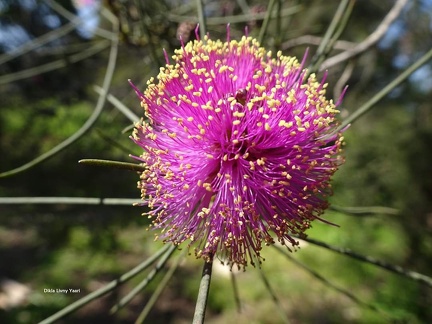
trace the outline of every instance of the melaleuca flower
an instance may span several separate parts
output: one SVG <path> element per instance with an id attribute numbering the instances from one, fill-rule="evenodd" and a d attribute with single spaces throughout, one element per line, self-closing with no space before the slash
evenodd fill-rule
<path id="1" fill-rule="evenodd" d="M 262 246 L 274 243 L 276 238 L 280 243 L 294 246 L 298 244 L 292 235 L 303 235 L 314 219 L 318 219 L 328 205 L 327 198 L 331 191 L 329 180 L 343 159 L 339 155 L 342 138 L 335 119 L 338 112 L 334 103 L 325 97 L 326 83 L 318 82 L 314 74 L 306 78 L 307 72 L 295 58 L 284 56 L 280 51 L 274 58 L 251 37 L 244 37 L 239 41 L 213 41 L 207 37 L 204 41 L 198 40 L 182 46 L 173 57 L 173 63 L 161 68 L 157 80 L 149 79 L 145 93 L 138 92 L 147 119 L 137 124 L 133 134 L 133 141 L 144 149 L 144 153 L 138 158 L 146 168 L 138 183 L 144 201 L 151 209 L 147 214 L 153 221 L 153 227 L 161 229 L 159 237 L 165 241 L 180 244 L 185 241 L 195 248 L 195 255 L 209 261 L 215 256 L 232 265 L 245 266 L 256 259 L 261 260 L 260 251 Z"/>

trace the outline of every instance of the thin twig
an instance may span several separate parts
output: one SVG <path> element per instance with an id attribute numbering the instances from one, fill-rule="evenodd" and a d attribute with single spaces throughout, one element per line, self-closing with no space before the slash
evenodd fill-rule
<path id="1" fill-rule="evenodd" d="M 358 44 L 353 48 L 347 51 L 338 54 L 326 60 L 322 63 L 320 67 L 320 71 L 325 70 L 333 66 L 349 59 L 360 54 L 378 42 L 385 34 L 388 30 L 390 26 L 393 22 L 400 14 L 403 8 L 406 4 L 408 0 L 397 0 L 392 8 L 375 31 L 371 34 L 362 42 Z"/>
<path id="2" fill-rule="evenodd" d="M 118 140 L 114 138 L 110 135 L 100 128 L 97 128 L 96 131 L 97 134 L 105 141 L 114 148 L 116 148 L 123 152 L 123 153 L 127 155 L 130 154 L 130 149 L 128 148 L 124 145 Z"/>
<path id="3" fill-rule="evenodd" d="M 246 1 L 244 0 L 237 0 L 237 3 L 241 9 L 243 13 L 244 14 L 248 14 L 250 12 L 250 8 Z"/>
<path id="4" fill-rule="evenodd" d="M 281 50 L 282 38 L 283 33 L 282 32 L 282 23 L 281 14 L 282 4 L 282 0 L 277 0 L 277 5 L 276 9 L 278 13 L 277 17 L 276 18 L 276 33 L 274 43 L 274 47 L 277 51 Z"/>
<path id="5" fill-rule="evenodd" d="M 139 1 L 135 1 L 136 6 L 139 8 L 141 20 L 140 18 L 140 26 L 145 33 L 148 39 L 148 45 L 150 52 L 151 56 L 156 67 L 159 67 L 164 65 L 162 60 L 161 60 L 160 56 L 156 50 L 155 42 L 153 41 L 154 37 L 151 32 L 148 25 L 147 21 L 152 20 L 148 12 L 145 11 L 144 1 L 137 0 Z"/>
<path id="6" fill-rule="evenodd" d="M 123 205 L 130 206 L 138 204 L 142 201 L 138 199 L 126 198 L 100 198 L 78 197 L 0 197 L 0 204 L 12 205 L 41 204 L 55 204 L 78 205 Z"/>
<path id="7" fill-rule="evenodd" d="M 242 15 L 227 16 L 221 17 L 207 17 L 206 22 L 207 26 L 214 25 L 221 25 L 231 23 L 240 23 L 247 22 L 255 20 L 263 20 L 268 13 L 266 12 L 259 13 Z M 194 16 L 182 16 L 170 13 L 167 13 L 165 19 L 171 21 L 180 23 L 185 21 L 189 21 L 193 23 L 199 23 L 198 17 Z M 302 7 L 301 5 L 299 5 L 286 8 L 282 9 L 281 14 L 280 12 L 281 17 L 284 17 L 292 15 L 301 11 Z M 278 13 L 276 11 L 272 11 L 270 17 L 275 18 Z"/>
<path id="8" fill-rule="evenodd" d="M 171 279 L 181 260 L 183 260 L 186 251 L 188 250 L 184 250 L 184 252 L 178 257 L 176 261 L 170 268 L 161 281 L 158 285 L 156 289 L 140 314 L 137 319 L 135 323 L 138 324 L 144 323 L 144 322 L 150 311 Z"/>
<path id="9" fill-rule="evenodd" d="M 324 60 L 334 48 L 334 45 L 341 35 L 347 26 L 353 10 L 354 6 L 356 0 L 350 0 L 346 9 L 343 14 L 343 15 L 338 24 L 337 28 L 331 38 L 326 47 L 324 51 L 324 55 L 322 55 L 319 61 L 319 64 L 321 64 L 323 59 Z"/>
<path id="10" fill-rule="evenodd" d="M 258 42 L 261 44 L 262 44 L 270 22 L 274 6 L 276 2 L 276 0 L 270 0 L 265 17 L 262 25 L 260 31 L 258 38 Z M 280 17 L 281 13 L 279 12 L 275 14 Z"/>
<path id="11" fill-rule="evenodd" d="M 279 299 L 274 291 L 271 286 L 261 267 L 258 267 L 258 271 L 263 282 L 265 286 L 272 298 L 272 299 L 276 306 L 281 316 L 284 323 L 289 323 L 289 320 L 279 300 Z"/>
<path id="12" fill-rule="evenodd" d="M 207 303 L 210 287 L 212 271 L 213 259 L 206 261 L 205 259 L 202 274 L 195 310 L 193 319 L 192 324 L 203 324 L 204 322 Z"/>
<path id="13" fill-rule="evenodd" d="M 109 47 L 110 43 L 111 42 L 104 40 L 98 41 L 90 47 L 88 47 L 84 50 L 82 52 L 70 55 L 66 58 L 61 59 L 53 61 L 49 63 L 44 64 L 1 76 L 0 79 L 0 84 L 6 84 L 11 82 L 28 78 L 55 70 L 60 69 L 83 60 L 95 55 Z"/>
<path id="14" fill-rule="evenodd" d="M 123 134 L 131 132 L 135 127 L 135 125 L 133 124 L 131 125 L 126 126 L 123 130 L 122 128 L 121 134 Z"/>
<path id="15" fill-rule="evenodd" d="M 241 303 L 240 299 L 239 294 L 237 283 L 235 276 L 235 275 L 231 270 L 230 274 L 233 290 L 234 297 L 236 305 L 236 307 L 239 314 L 241 311 Z"/>
<path id="16" fill-rule="evenodd" d="M 113 95 L 112 94 L 108 94 L 107 96 L 107 100 L 125 116 L 133 123 L 139 122 L 140 118 L 136 114 Z M 103 89 L 95 84 L 94 88 L 95 92 L 97 92 L 100 96 L 103 92 Z"/>
<path id="17" fill-rule="evenodd" d="M 355 207 L 346 207 L 331 205 L 328 209 L 335 211 L 350 215 L 360 216 L 371 215 L 381 214 L 388 215 L 400 215 L 400 211 L 397 209 L 388 207 L 378 206 Z"/>
<path id="18" fill-rule="evenodd" d="M 343 91 L 346 88 L 348 80 L 349 80 L 354 70 L 355 64 L 355 60 L 351 60 L 345 67 L 343 72 L 338 79 L 338 80 L 334 87 L 333 94 L 333 98 L 336 98 L 334 99 L 340 98 Z"/>
<path id="19" fill-rule="evenodd" d="M 167 251 L 160 259 L 155 266 L 146 277 L 125 296 L 115 305 L 111 308 L 110 312 L 111 314 L 115 313 L 130 302 L 133 298 L 145 288 L 163 268 L 173 253 L 176 249 L 176 245 L 172 245 Z"/>
<path id="20" fill-rule="evenodd" d="M 48 324 L 53 323 L 57 321 L 87 304 L 96 299 L 108 293 L 116 288 L 120 285 L 128 281 L 143 271 L 147 268 L 156 260 L 168 250 L 173 246 L 166 245 L 153 255 L 143 262 L 128 272 L 124 274 L 119 278 L 112 281 L 103 287 L 91 293 L 68 306 L 39 323 L 40 324 Z"/>
<path id="21" fill-rule="evenodd" d="M 206 35 L 207 31 L 207 26 L 206 17 L 204 11 L 204 6 L 202 0 L 196 0 L 197 13 L 199 25 L 200 36 L 201 40 L 205 41 L 204 40 L 204 36 Z"/>
<path id="22" fill-rule="evenodd" d="M 329 51 L 328 45 L 338 26 L 343 17 L 344 12 L 345 12 L 350 0 L 341 1 L 333 18 L 323 38 L 321 43 L 311 61 L 310 67 L 307 69 L 312 73 L 316 71 L 319 65 L 319 63 L 326 54 L 326 50 Z"/>
<path id="23" fill-rule="evenodd" d="M 81 26 L 81 18 L 70 12 L 63 7 L 55 1 L 51 0 L 44 0 L 45 5 L 46 4 L 59 14 L 77 26 Z M 111 32 L 106 30 L 99 27 L 94 28 L 94 34 L 112 41 L 118 38 L 118 31 Z M 101 11 L 108 20 L 112 23 L 116 19 L 112 14 L 110 15 L 107 14 L 108 11 L 103 5 Z"/>
<path id="24" fill-rule="evenodd" d="M 422 274 L 412 271 L 404 269 L 400 266 L 394 265 L 375 259 L 371 257 L 362 255 L 355 252 L 349 249 L 336 247 L 323 242 L 308 238 L 300 238 L 303 240 L 310 243 L 330 250 L 344 255 L 349 256 L 360 261 L 368 263 L 397 274 L 404 276 L 408 278 L 425 284 L 432 288 L 432 278 Z"/>
<path id="25" fill-rule="evenodd" d="M 432 59 L 432 48 L 426 54 L 414 63 L 389 84 L 381 90 L 368 101 L 359 108 L 352 114 L 341 123 L 340 127 L 338 127 L 337 131 L 341 130 L 356 120 L 371 109 L 375 104 L 383 98 L 395 88 L 409 77 L 413 72 L 419 68 L 428 61 Z"/>
<path id="26" fill-rule="evenodd" d="M 387 317 L 388 315 L 384 313 L 379 309 L 375 306 L 367 303 L 359 299 L 349 291 L 341 288 L 337 286 L 320 274 L 304 264 L 291 256 L 286 250 L 279 246 L 273 245 L 276 249 L 296 265 L 301 268 L 320 281 L 325 285 L 331 288 L 347 297 L 357 304 L 372 310 L 382 315 Z"/>
<path id="27" fill-rule="evenodd" d="M 121 169 L 133 171 L 144 171 L 145 167 L 141 165 L 133 163 L 114 161 L 110 160 L 92 159 L 83 159 L 78 161 L 78 163 L 86 165 L 89 165 L 101 167 L 107 167 Z"/>
<path id="28" fill-rule="evenodd" d="M 40 47 L 49 42 L 60 38 L 75 29 L 76 24 L 72 23 L 69 23 L 56 29 L 30 41 L 25 43 L 12 51 L 13 52 L 8 52 L 0 55 L 0 64 L 3 64 L 11 60 L 37 48 Z"/>
<path id="29" fill-rule="evenodd" d="M 317 46 L 321 44 L 323 40 L 323 38 L 318 36 L 310 35 L 304 35 L 297 37 L 298 38 L 291 39 L 283 43 L 281 47 L 284 50 L 301 45 L 315 45 Z M 348 50 L 352 48 L 356 45 L 356 43 L 342 40 L 337 40 L 334 44 L 333 49 L 344 50 Z"/>
<path id="30" fill-rule="evenodd" d="M 97 120 L 101 113 L 105 104 L 106 99 L 106 95 L 110 86 L 116 65 L 118 50 L 118 38 L 116 38 L 111 40 L 111 47 L 103 84 L 104 93 L 99 96 L 95 109 L 92 114 L 82 127 L 71 136 L 47 152 L 39 156 L 33 160 L 17 168 L 1 173 L 0 174 L 0 178 L 14 175 L 27 170 L 44 161 L 52 157 L 68 147 L 75 142 L 90 130 Z M 118 32 L 119 24 L 116 18 L 110 16 L 108 11 L 107 15 L 112 21 L 113 27 L 113 31 L 117 33 Z"/>

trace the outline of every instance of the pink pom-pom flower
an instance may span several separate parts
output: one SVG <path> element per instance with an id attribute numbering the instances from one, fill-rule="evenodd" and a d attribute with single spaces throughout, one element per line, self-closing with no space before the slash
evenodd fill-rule
<path id="1" fill-rule="evenodd" d="M 244 267 L 255 260 L 261 260 L 260 251 L 263 245 L 273 244 L 277 240 L 282 243 L 294 246 L 298 244 L 293 235 L 303 235 L 314 219 L 318 219 L 328 206 L 327 197 L 331 193 L 330 178 L 344 160 L 340 155 L 342 139 L 335 116 L 339 113 L 332 100 L 325 99 L 326 83 L 318 81 L 313 74 L 306 78 L 307 72 L 296 58 L 284 56 L 280 51 L 274 57 L 250 37 L 224 42 L 207 38 L 185 44 L 173 55 L 173 63 L 161 68 L 156 80 L 150 79 L 143 94 L 137 90 L 146 119 L 136 125 L 132 138 L 144 151 L 138 158 L 145 167 L 138 184 L 145 204 L 152 209 L 146 214 L 153 219 L 153 227 L 162 230 L 158 237 L 165 241 L 180 244 L 186 241 L 195 248 L 195 255 L 209 261 L 215 256 L 229 264 Z"/>

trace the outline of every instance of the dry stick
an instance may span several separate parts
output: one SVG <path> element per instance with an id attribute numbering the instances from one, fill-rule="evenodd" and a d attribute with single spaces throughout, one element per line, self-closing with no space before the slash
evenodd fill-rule
<path id="1" fill-rule="evenodd" d="M 349 0 L 343 0 L 339 5 L 335 14 L 323 38 L 321 43 L 318 48 L 316 54 L 312 58 L 309 69 L 310 73 L 315 72 L 316 69 L 319 62 L 325 54 L 325 51 L 341 20 L 345 11 L 349 4 Z"/>
<path id="2" fill-rule="evenodd" d="M 375 259 L 371 257 L 362 255 L 352 251 L 352 250 L 345 248 L 341 248 L 330 245 L 323 242 L 308 238 L 300 238 L 303 240 L 312 244 L 317 245 L 330 250 L 344 255 L 349 256 L 360 261 L 368 263 L 398 274 L 404 276 L 408 278 L 425 284 L 432 288 L 432 278 L 422 274 L 404 269 L 402 267 L 394 265 Z"/>
<path id="3" fill-rule="evenodd" d="M 302 35 L 304 36 L 299 36 L 299 37 L 288 40 L 282 44 L 282 49 L 284 50 L 301 45 L 315 45 L 317 46 L 321 44 L 323 40 L 323 38 L 318 36 L 310 35 Z M 346 50 L 348 50 L 354 47 L 357 43 L 341 40 L 337 40 L 334 44 L 333 49 Z"/>
<path id="4" fill-rule="evenodd" d="M 281 26 L 281 30 L 290 30 L 294 28 L 290 28 L 290 24 L 291 26 L 293 16 L 288 16 L 285 20 L 284 19 L 283 26 Z M 301 0 L 292 0 L 291 2 L 291 6 L 295 7 L 295 6 L 299 5 L 299 4 Z M 279 49 L 282 49 L 282 45 L 281 43 L 281 48 Z M 288 33 L 283 33 L 286 34 L 290 34 Z M 281 17 L 283 16 L 281 13 Z M 281 12 L 282 14 L 282 9 Z M 282 39 L 283 41 L 283 36 Z"/>
<path id="5" fill-rule="evenodd" d="M 355 64 L 354 59 L 347 64 L 334 87 L 333 94 L 333 98 L 340 98 L 343 91 L 346 87 L 347 83 L 351 76 L 354 70 Z"/>
<path id="6" fill-rule="evenodd" d="M 367 37 L 364 41 L 358 44 L 350 50 L 343 52 L 332 57 L 326 60 L 322 63 L 320 67 L 320 71 L 326 70 L 326 69 L 349 59 L 360 54 L 365 51 L 376 43 L 382 38 L 389 28 L 392 23 L 399 15 L 406 4 L 408 0 L 398 0 L 384 19 L 374 32 Z"/>
<path id="7" fill-rule="evenodd" d="M 45 5 L 46 4 L 59 14 L 77 26 L 80 26 L 81 22 L 81 18 L 70 12 L 63 7 L 55 1 L 51 0 L 44 0 Z M 94 31 L 96 35 L 97 35 L 112 41 L 118 38 L 118 31 L 110 32 L 99 27 L 96 27 Z M 112 17 L 114 17 L 109 10 L 102 6 L 101 12 L 113 23 Z M 110 15 L 111 17 L 107 16 Z"/>
<path id="8" fill-rule="evenodd" d="M 45 44 L 55 39 L 58 39 L 64 35 L 68 34 L 70 32 L 76 28 L 76 24 L 71 22 L 59 28 L 47 33 L 24 44 L 15 49 L 11 52 L 3 53 L 5 54 L 0 55 L 0 64 L 3 64 L 15 58 L 44 45 Z"/>
<path id="9" fill-rule="evenodd" d="M 218 25 L 232 23 L 232 24 L 237 23 L 248 22 L 252 20 L 262 20 L 268 15 L 267 11 L 262 13 L 250 14 L 219 17 L 210 17 L 206 18 L 206 22 L 207 26 L 214 25 Z M 193 23 L 198 23 L 199 21 L 196 16 L 182 16 L 170 13 L 167 13 L 165 18 L 171 21 L 180 23 L 185 21 L 189 21 Z M 302 8 L 301 4 L 287 8 L 282 9 L 280 14 L 282 18 L 283 17 L 289 16 L 299 12 Z M 271 14 L 271 18 L 275 18 L 278 13 L 274 10 Z"/>
<path id="10" fill-rule="evenodd" d="M 150 51 L 150 53 L 156 67 L 160 66 L 159 67 L 164 65 L 162 61 L 157 53 L 154 42 L 152 41 L 153 37 L 151 32 L 147 23 L 148 20 L 152 21 L 152 19 L 145 10 L 144 1 L 136 1 L 135 3 L 140 12 L 140 25 L 142 29 L 146 34 L 148 39 L 148 44 Z"/>
<path id="11" fill-rule="evenodd" d="M 192 324 L 200 324 L 204 323 L 205 314 L 210 287 L 212 271 L 213 261 L 213 257 L 209 261 L 205 260 L 204 263 L 202 274 L 195 310 L 193 319 Z"/>
<path id="12" fill-rule="evenodd" d="M 183 1 L 184 3 L 171 9 L 168 13 L 164 13 L 164 18 L 166 14 L 172 14 L 173 10 L 176 14 L 176 16 L 178 15 L 182 15 L 192 11 L 195 10 L 196 4 L 191 1 Z M 182 21 L 178 21 L 176 22 L 180 22 Z"/>
<path id="13" fill-rule="evenodd" d="M 325 49 L 324 48 L 324 52 L 319 61 L 319 64 L 323 63 L 322 62 L 328 55 L 333 48 L 335 43 L 341 35 L 347 26 L 353 10 L 354 6 L 356 0 L 350 0 L 347 7 L 344 12 L 338 24 L 337 28 L 334 32 Z"/>
<path id="14" fill-rule="evenodd" d="M 38 54 L 40 54 L 40 56 L 48 57 L 63 56 L 71 55 L 75 53 L 81 52 L 84 50 L 89 48 L 89 44 L 99 41 L 95 38 L 96 41 L 92 41 L 90 42 L 88 41 L 75 43 L 65 44 L 59 44 L 54 47 L 43 47 L 38 49 Z M 107 39 L 107 43 L 110 44 L 110 43 Z"/>
<path id="15" fill-rule="evenodd" d="M 91 293 L 68 306 L 39 323 L 40 324 L 49 324 L 55 322 L 92 301 L 108 293 L 116 288 L 120 285 L 126 282 L 134 277 L 143 271 L 147 268 L 156 260 L 170 248 L 170 246 L 166 245 L 148 259 L 137 266 L 117 279 L 112 281 L 103 287 Z"/>
<path id="16" fill-rule="evenodd" d="M 39 156 L 33 160 L 17 168 L 1 173 L 0 174 L 0 178 L 14 175 L 27 170 L 36 165 L 52 157 L 56 154 L 67 148 L 85 134 L 94 125 L 101 113 L 105 104 L 106 99 L 106 95 L 110 86 L 116 65 L 118 49 L 118 38 L 116 38 L 111 40 L 111 47 L 107 66 L 102 88 L 104 89 L 104 93 L 99 96 L 94 112 L 80 129 L 71 136 L 47 152 Z M 113 25 L 113 31 L 117 33 L 118 32 L 119 24 L 116 18 L 107 11 L 106 13 L 110 19 Z"/>
<path id="17" fill-rule="evenodd" d="M 51 62 L 27 69 L 21 70 L 20 71 L 4 75 L 0 77 L 0 85 L 15 81 L 20 80 L 45 73 L 62 68 L 90 57 L 104 50 L 109 47 L 110 43 L 111 42 L 104 40 L 98 41 L 93 45 L 78 53 L 70 55 L 65 59 L 61 59 L 57 60 Z"/>
<path id="18" fill-rule="evenodd" d="M 319 67 L 332 50 L 337 40 L 345 29 L 347 25 L 352 12 L 354 6 L 355 0 L 349 0 L 349 1 L 343 12 L 341 16 L 335 16 L 337 23 L 335 28 L 331 36 L 322 47 L 322 51 L 317 57 L 315 54 L 316 59 L 312 67 L 308 73 L 316 73 Z M 319 47 L 321 49 L 321 43 Z"/>

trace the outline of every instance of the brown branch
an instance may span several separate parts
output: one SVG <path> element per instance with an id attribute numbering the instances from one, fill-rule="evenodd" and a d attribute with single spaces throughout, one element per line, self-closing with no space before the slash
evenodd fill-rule
<path id="1" fill-rule="evenodd" d="M 408 0 L 397 0 L 392 8 L 375 31 L 371 34 L 363 41 L 350 50 L 340 53 L 324 61 L 320 68 L 320 72 L 358 55 L 365 51 L 371 47 L 379 41 L 385 34 L 388 30 L 390 26 L 399 15 L 406 4 Z"/>
<path id="2" fill-rule="evenodd" d="M 315 45 L 317 46 L 321 44 L 323 38 L 318 36 L 310 35 L 304 35 L 299 37 L 298 37 L 287 41 L 282 44 L 282 49 L 284 50 L 301 45 Z M 333 48 L 341 50 L 348 51 L 354 48 L 357 44 L 357 43 L 341 40 L 337 40 L 339 41 L 336 41 Z"/>

